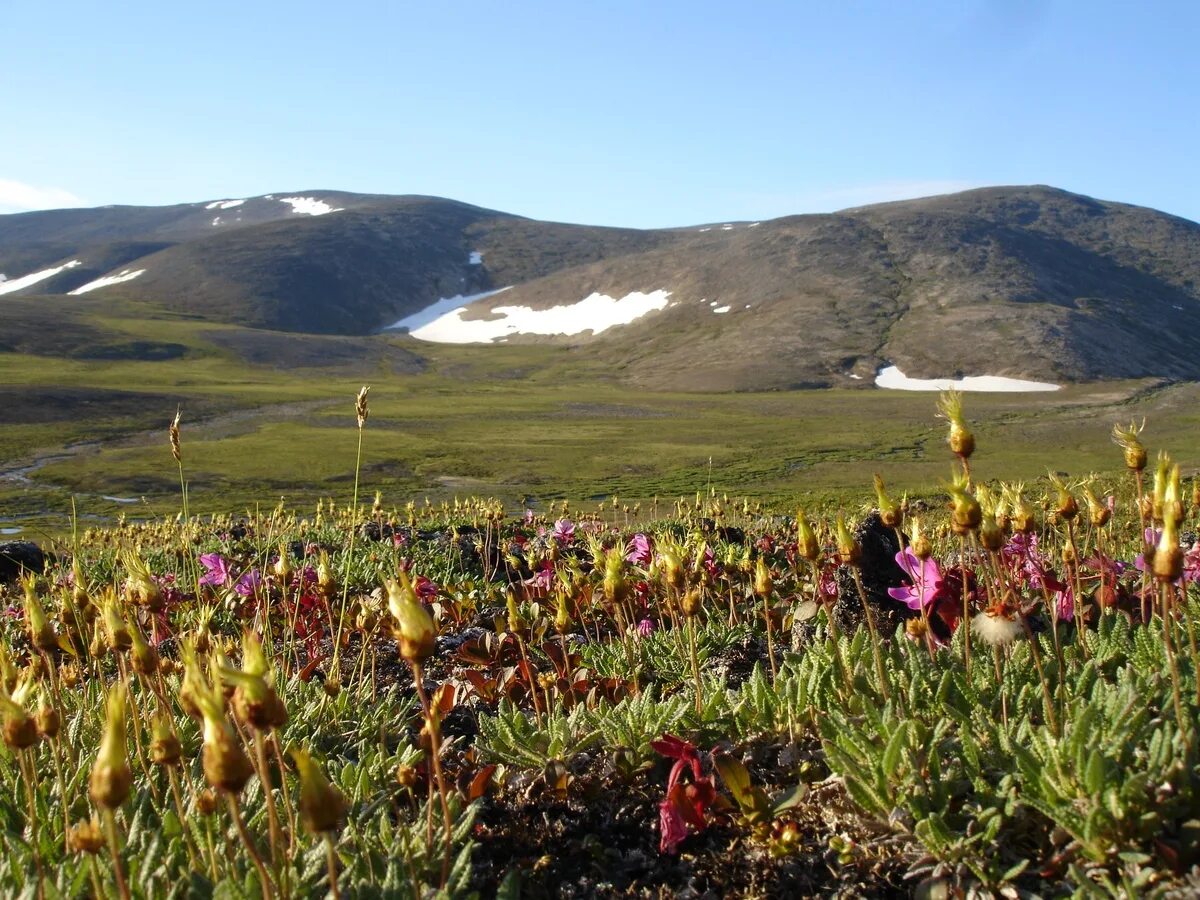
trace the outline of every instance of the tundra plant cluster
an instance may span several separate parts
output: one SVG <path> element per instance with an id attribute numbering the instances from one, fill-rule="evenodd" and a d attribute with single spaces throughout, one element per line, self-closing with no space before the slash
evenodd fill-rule
<path id="1" fill-rule="evenodd" d="M 563 502 L 515 515 L 488 498 L 389 507 L 358 502 L 369 403 L 365 387 L 354 401 L 359 439 L 352 502 L 323 501 L 311 515 L 277 510 L 199 520 L 187 514 L 186 445 L 177 414 L 168 434 L 184 500 L 179 517 L 79 532 L 9 587 L 0 643 L 1 891 L 49 896 L 449 896 L 517 890 L 553 865 L 553 841 L 536 856 L 492 844 L 496 820 L 541 802 L 547 818 L 589 791 L 650 796 L 639 831 L 657 864 L 738 853 L 770 879 L 796 877 L 798 860 L 814 871 L 890 866 L 931 890 L 1129 895 L 1200 885 L 1200 656 L 1197 652 L 1200 492 L 1165 455 L 1151 461 L 1136 425 L 1113 429 L 1126 472 L 1106 480 L 1052 475 L 1029 485 L 989 483 L 958 394 L 941 395 L 952 465 L 943 506 L 896 500 L 877 477 L 873 504 L 777 517 L 709 490 L 666 506 L 606 501 L 586 511 Z M 603 852 L 567 868 L 603 870 Z M 607 889 L 638 890 L 637 876 Z"/>

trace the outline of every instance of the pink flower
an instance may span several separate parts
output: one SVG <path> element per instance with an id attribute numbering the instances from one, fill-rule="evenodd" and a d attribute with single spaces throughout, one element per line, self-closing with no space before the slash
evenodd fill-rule
<path id="1" fill-rule="evenodd" d="M 655 628 L 654 622 L 648 618 L 644 618 L 637 623 L 636 628 L 637 634 L 642 638 L 648 637 L 650 635 L 654 632 Z"/>
<path id="2" fill-rule="evenodd" d="M 258 569 L 251 569 L 240 577 L 235 584 L 233 589 L 239 596 L 246 597 L 251 597 L 258 591 L 263 582 L 262 576 Z"/>
<path id="3" fill-rule="evenodd" d="M 199 580 L 199 584 L 215 587 L 221 587 L 227 584 L 231 578 L 231 570 L 226 560 L 218 552 L 200 555 L 199 561 L 207 571 Z"/>
<path id="4" fill-rule="evenodd" d="M 626 561 L 637 565 L 648 566 L 652 558 L 650 539 L 643 533 L 636 533 L 631 539 L 626 549 Z"/>
<path id="5" fill-rule="evenodd" d="M 910 548 L 905 548 L 894 556 L 897 563 L 913 582 L 910 586 L 889 588 L 888 593 L 891 598 L 903 603 L 914 611 L 920 611 L 923 606 L 928 607 L 933 601 L 942 583 L 942 575 L 937 563 L 932 559 L 921 561 Z"/>
<path id="6" fill-rule="evenodd" d="M 1075 614 L 1075 608 L 1073 588 L 1068 584 L 1064 584 L 1055 594 L 1055 607 L 1054 611 L 1057 621 L 1073 621 Z"/>
<path id="7" fill-rule="evenodd" d="M 575 526 L 573 522 L 568 519 L 563 518 L 557 520 L 554 524 L 552 535 L 560 544 L 567 545 L 573 543 L 575 534 Z"/>

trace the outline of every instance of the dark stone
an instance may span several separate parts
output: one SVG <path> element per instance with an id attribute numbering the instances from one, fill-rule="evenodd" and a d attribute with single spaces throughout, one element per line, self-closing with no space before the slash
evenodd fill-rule
<path id="1" fill-rule="evenodd" d="M 873 611 L 877 630 L 882 639 L 890 639 L 902 622 L 916 614 L 906 606 L 892 599 L 886 589 L 907 584 L 907 576 L 894 559 L 900 548 L 895 531 L 883 525 L 878 513 L 873 511 L 856 529 L 855 536 L 862 547 L 860 575 L 865 596 Z M 837 572 L 838 598 L 831 611 L 839 629 L 846 634 L 853 634 L 865 620 L 863 605 L 851 569 L 842 565 Z M 794 647 L 798 649 L 811 640 L 816 628 L 816 617 L 794 623 L 792 638 Z"/>
<path id="2" fill-rule="evenodd" d="M 0 583 L 15 582 L 25 570 L 38 574 L 43 571 L 46 562 L 44 554 L 38 545 L 28 541 L 0 541 Z"/>

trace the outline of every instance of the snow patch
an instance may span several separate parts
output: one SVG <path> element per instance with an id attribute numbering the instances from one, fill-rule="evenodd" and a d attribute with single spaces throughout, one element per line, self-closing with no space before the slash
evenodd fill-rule
<path id="1" fill-rule="evenodd" d="M 339 211 L 343 211 L 343 208 L 333 208 L 325 201 L 309 197 L 283 197 L 278 201 L 291 205 L 293 214 L 301 214 L 317 216 Z"/>
<path id="2" fill-rule="evenodd" d="M 469 257 L 468 261 L 470 265 L 481 265 L 483 261 L 482 253 L 479 251 L 471 251 Z"/>
<path id="3" fill-rule="evenodd" d="M 0 285 L 0 295 L 16 292 L 53 277 L 64 271 L 80 265 L 80 260 L 71 260 L 63 265 L 33 273 L 16 279 L 4 280 Z"/>
<path id="4" fill-rule="evenodd" d="M 521 334 L 544 335 L 574 335 L 589 331 L 598 334 L 614 326 L 628 324 L 650 312 L 664 309 L 668 305 L 669 291 L 659 289 L 648 293 L 634 292 L 618 299 L 596 292 L 576 303 L 537 310 L 522 306 L 497 306 L 488 311 L 494 318 L 486 320 L 467 320 L 462 317 L 469 303 L 498 292 L 473 297 L 444 299 L 415 315 L 396 323 L 392 328 L 407 327 L 412 336 L 421 340 L 440 343 L 485 343 L 504 340 L 507 336 Z"/>
<path id="5" fill-rule="evenodd" d="M 848 373 L 848 378 L 855 380 L 861 380 L 862 376 L 856 373 Z"/>
<path id="6" fill-rule="evenodd" d="M 700 233 L 701 232 L 707 232 L 711 231 L 711 227 L 703 227 L 698 229 Z"/>
<path id="7" fill-rule="evenodd" d="M 888 389 L 919 391 L 940 391 L 954 389 L 965 391 L 992 392 L 1047 392 L 1060 390 L 1060 386 L 1056 384 L 1017 379 L 1000 376 L 969 376 L 958 379 L 917 379 L 906 376 L 895 366 L 887 366 L 879 371 L 875 380 L 876 386 Z"/>
<path id="8" fill-rule="evenodd" d="M 211 202 L 205 206 L 205 210 L 215 210 L 213 209 L 223 210 L 235 208 L 243 204 L 246 201 L 243 199 L 236 199 L 232 200 L 220 200 Z"/>
<path id="9" fill-rule="evenodd" d="M 0 535 L 9 536 L 19 534 L 24 530 L 20 527 L 13 526 L 7 527 L 0 528 Z"/>
<path id="10" fill-rule="evenodd" d="M 124 270 L 114 276 L 106 276 L 87 283 L 69 292 L 70 295 L 81 295 L 97 289 L 130 281 L 138 277 L 146 271 L 144 268 L 137 270 Z"/>
<path id="11" fill-rule="evenodd" d="M 138 498 L 128 498 L 108 495 L 104 495 L 100 498 L 102 499 L 121 504 L 131 504 L 140 502 Z"/>
<path id="12" fill-rule="evenodd" d="M 721 228 L 724 231 L 728 231 L 733 230 L 734 226 L 728 223 L 722 225 Z"/>
<path id="13" fill-rule="evenodd" d="M 725 305 L 727 306 L 714 307 L 711 311 L 715 314 L 722 314 L 727 313 L 731 310 L 731 306 Z"/>
<path id="14" fill-rule="evenodd" d="M 752 228 L 757 227 L 761 225 L 761 222 L 756 221 L 748 224 L 750 225 L 746 226 Z"/>
<path id="15" fill-rule="evenodd" d="M 215 227 L 221 225 L 221 217 L 218 216 L 213 219 L 211 225 Z"/>

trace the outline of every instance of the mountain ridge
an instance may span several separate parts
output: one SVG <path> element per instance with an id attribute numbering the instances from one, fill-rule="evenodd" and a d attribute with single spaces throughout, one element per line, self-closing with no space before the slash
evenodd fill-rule
<path id="1" fill-rule="evenodd" d="M 129 276 L 126 282 L 96 288 L 95 297 L 111 296 L 222 324 L 314 334 L 367 335 L 445 299 L 509 288 L 501 298 L 482 298 L 460 315 L 464 321 L 496 321 L 496 340 L 562 343 L 600 358 L 631 382 L 685 389 L 759 389 L 852 383 L 891 363 L 917 378 L 987 373 L 1056 381 L 1151 377 L 1200 380 L 1200 364 L 1186 337 L 1200 307 L 1200 224 L 1153 210 L 1036 185 L 999 187 L 752 222 L 725 222 L 647 230 L 546 222 L 437 197 L 368 195 L 319 190 L 157 207 L 109 207 L 0 216 L 0 270 L 13 279 L 77 262 L 11 295 L 61 297 L 102 277 Z M 623 297 L 662 291 L 667 303 L 623 325 L 558 336 L 521 331 L 540 314 L 596 296 L 619 305 Z M 522 320 L 495 308 L 524 310 Z"/>

